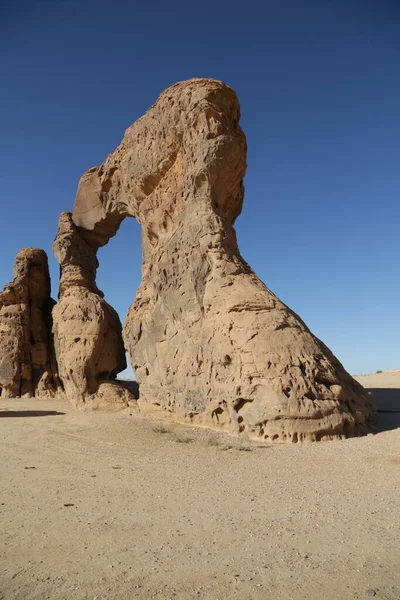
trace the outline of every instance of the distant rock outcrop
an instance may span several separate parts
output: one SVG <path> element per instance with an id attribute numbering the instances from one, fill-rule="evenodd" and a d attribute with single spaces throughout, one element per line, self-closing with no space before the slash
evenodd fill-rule
<path id="1" fill-rule="evenodd" d="M 0 397 L 36 396 L 45 397 L 54 395 L 59 386 L 51 333 L 51 313 L 54 302 L 50 296 L 50 281 L 47 256 L 43 250 L 36 248 L 25 248 L 18 253 L 14 268 L 14 280 L 6 286 L 0 296 Z"/>
<path id="2" fill-rule="evenodd" d="M 114 236 L 123 218 L 135 217 L 142 226 L 143 259 L 142 282 L 125 321 L 123 335 L 140 387 L 139 409 L 169 418 L 215 427 L 269 441 L 298 441 L 351 436 L 364 431 L 375 413 L 369 394 L 352 378 L 324 344 L 314 336 L 300 318 L 284 304 L 261 282 L 239 253 L 233 225 L 242 208 L 246 162 L 246 139 L 239 125 L 239 103 L 233 90 L 220 82 L 208 79 L 195 79 L 173 85 L 162 94 L 154 106 L 127 130 L 120 145 L 101 166 L 90 169 L 81 179 L 72 215 L 62 214 L 54 249 L 62 270 L 59 302 L 54 311 L 54 331 L 60 374 L 67 391 L 80 405 L 116 407 L 111 390 L 101 394 L 102 384 L 125 366 L 118 316 L 104 300 L 95 283 L 97 249 Z"/>

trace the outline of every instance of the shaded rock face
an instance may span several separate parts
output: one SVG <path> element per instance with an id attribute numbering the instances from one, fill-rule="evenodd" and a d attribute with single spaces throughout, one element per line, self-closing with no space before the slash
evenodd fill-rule
<path id="1" fill-rule="evenodd" d="M 59 301 L 53 309 L 53 328 L 56 354 L 60 375 L 68 398 L 79 408 L 101 409 L 105 408 L 118 410 L 127 406 L 130 400 L 134 400 L 134 396 L 115 381 L 116 375 L 126 368 L 125 352 L 122 337 L 122 327 L 117 313 L 103 298 L 103 294 L 97 287 L 95 280 L 98 263 L 95 250 L 87 244 L 72 221 L 70 213 L 62 213 L 59 220 L 58 233 L 53 245 L 53 251 L 61 266 L 61 271 Z"/>
<path id="2" fill-rule="evenodd" d="M 51 312 L 54 302 L 50 296 L 50 281 L 47 255 L 43 250 L 35 248 L 24 248 L 17 254 L 14 270 L 14 280 L 6 286 L 0 294 L 0 397 L 37 396 L 46 397 L 54 395 L 59 386 L 51 333 Z"/>
<path id="3" fill-rule="evenodd" d="M 62 266 L 61 299 L 54 312 L 56 347 L 63 381 L 72 381 L 83 396 L 91 392 L 91 383 L 99 370 L 88 370 L 82 339 L 102 347 L 97 338 L 99 329 L 97 313 L 104 304 L 94 282 L 96 250 L 116 234 L 122 218 L 133 216 L 141 223 L 143 254 L 142 282 L 124 323 L 123 335 L 140 387 L 139 409 L 165 417 L 227 430 L 270 441 L 303 441 L 354 435 L 365 430 L 375 413 L 369 395 L 346 371 L 325 345 L 312 334 L 302 320 L 278 299 L 258 278 L 240 254 L 233 225 L 241 211 L 244 193 L 243 180 L 246 168 L 246 141 L 239 124 L 239 103 L 233 90 L 216 80 L 198 79 L 175 84 L 164 92 L 146 114 L 128 129 L 120 145 L 101 166 L 90 169 L 80 181 L 72 216 L 75 232 L 85 249 L 68 258 L 59 248 L 60 232 L 54 248 Z M 107 308 L 100 319 L 115 324 Z M 71 317 L 74 302 L 80 306 L 79 313 Z M 91 325 L 87 334 L 81 331 L 89 321 Z M 62 216 L 71 231 L 70 217 Z"/>

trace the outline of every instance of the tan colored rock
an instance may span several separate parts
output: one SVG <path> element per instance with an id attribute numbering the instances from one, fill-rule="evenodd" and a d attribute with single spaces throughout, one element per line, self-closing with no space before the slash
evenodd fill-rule
<path id="1" fill-rule="evenodd" d="M 94 252 L 117 232 L 121 220 L 127 216 L 136 217 L 142 227 L 143 259 L 142 282 L 126 319 L 123 335 L 140 387 L 139 409 L 169 418 L 215 427 L 269 441 L 298 441 L 349 436 L 365 431 L 375 412 L 369 395 L 346 371 L 325 345 L 312 334 L 302 320 L 278 299 L 257 277 L 240 255 L 233 225 L 241 211 L 244 193 L 243 180 L 246 168 L 246 139 L 239 125 L 239 103 L 233 90 L 220 82 L 208 79 L 195 79 L 170 86 L 146 114 L 128 129 L 119 147 L 98 167 L 90 169 L 81 179 L 73 212 L 73 220 L 81 237 Z M 56 339 L 61 329 L 82 338 L 82 323 L 86 323 L 83 306 L 75 320 L 70 317 L 68 306 L 81 299 L 72 291 L 73 298 L 64 298 L 64 291 L 55 312 Z M 75 362 L 65 358 L 71 350 L 59 342 L 58 355 L 64 379 L 67 368 L 82 392 L 89 388 L 90 374 L 78 355 Z M 85 267 L 78 252 L 71 279 L 80 278 Z M 66 276 L 67 264 L 61 261 L 63 271 L 62 290 Z M 86 290 L 87 301 L 97 292 Z"/>
<path id="2" fill-rule="evenodd" d="M 51 312 L 54 302 L 50 296 L 50 281 L 47 256 L 43 250 L 35 248 L 24 248 L 17 254 L 14 270 L 14 278 L 0 294 L 0 397 L 37 396 L 45 397 L 53 396 L 59 386 L 51 333 Z"/>
<path id="3" fill-rule="evenodd" d="M 60 217 L 58 233 L 53 245 L 53 251 L 61 266 L 60 291 L 60 298 L 53 311 L 53 327 L 56 355 L 59 366 L 59 372 L 68 398 L 79 408 L 119 410 L 127 407 L 129 402 L 134 400 L 133 395 L 121 385 L 114 381 L 118 373 L 126 368 L 125 352 L 121 333 L 122 327 L 117 313 L 103 298 L 103 293 L 96 287 L 95 278 L 98 265 L 96 253 L 80 235 L 72 221 L 70 213 L 62 213 Z"/>

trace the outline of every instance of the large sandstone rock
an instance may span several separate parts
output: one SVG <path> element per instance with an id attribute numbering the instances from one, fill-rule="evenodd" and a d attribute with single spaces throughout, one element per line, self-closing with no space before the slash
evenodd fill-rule
<path id="1" fill-rule="evenodd" d="M 74 405 L 80 408 L 100 409 L 105 408 L 117 410 L 127 407 L 130 400 L 134 401 L 134 396 L 115 380 L 117 374 L 126 368 L 125 352 L 121 333 L 122 327 L 117 313 L 103 298 L 103 294 L 97 287 L 95 280 L 98 263 L 95 250 L 88 245 L 72 222 L 70 213 L 62 213 L 59 220 L 58 233 L 53 245 L 53 251 L 61 266 L 60 290 L 59 301 L 53 309 L 53 326 L 56 356 L 65 392 Z"/>
<path id="2" fill-rule="evenodd" d="M 0 396 L 5 397 L 30 396 L 36 395 L 43 397 L 53 396 L 57 390 L 59 385 L 51 335 L 51 312 L 54 302 L 50 296 L 50 281 L 47 256 L 43 250 L 35 248 L 24 248 L 17 254 L 14 270 L 14 280 L 6 286 L 0 296 Z"/>
<path id="3" fill-rule="evenodd" d="M 297 441 L 350 436 L 366 430 L 368 421 L 374 418 L 375 411 L 368 394 L 346 371 L 325 345 L 312 334 L 302 320 L 278 299 L 258 278 L 239 253 L 233 224 L 241 211 L 244 193 L 243 180 L 246 168 L 246 139 L 239 125 L 239 103 L 233 90 L 220 82 L 208 79 L 195 79 L 173 85 L 165 91 L 147 113 L 128 129 L 120 145 L 101 166 L 90 169 L 80 180 L 72 218 L 81 238 L 86 241 L 85 251 L 74 254 L 74 269 L 67 273 L 71 260 L 62 259 L 62 291 L 68 279 L 80 281 L 69 290 L 84 290 L 84 299 L 76 316 L 71 318 L 72 304 L 81 302 L 81 291 L 62 292 L 60 303 L 55 310 L 57 349 L 63 380 L 72 379 L 83 395 L 89 393 L 93 373 L 87 369 L 86 355 L 80 354 L 72 361 L 73 345 L 62 340 L 64 335 L 93 341 L 99 348 L 97 316 L 101 303 L 86 256 L 106 243 L 117 232 L 121 219 L 134 216 L 142 226 L 143 259 L 142 282 L 126 319 L 123 335 L 140 387 L 140 410 L 171 418 L 245 434 L 270 441 Z M 87 326 L 89 301 L 96 316 L 89 336 L 81 330 Z"/>

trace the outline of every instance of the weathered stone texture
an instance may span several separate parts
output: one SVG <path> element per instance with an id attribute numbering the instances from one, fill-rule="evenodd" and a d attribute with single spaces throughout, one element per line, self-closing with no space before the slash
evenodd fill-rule
<path id="1" fill-rule="evenodd" d="M 119 147 L 98 167 L 90 169 L 81 179 L 73 211 L 74 234 L 67 216 L 63 216 L 73 246 L 81 248 L 66 259 L 67 250 L 60 250 L 63 223 L 54 249 L 62 265 L 61 298 L 54 313 L 57 354 L 63 381 L 72 381 L 83 397 L 92 391 L 91 383 L 104 368 L 108 375 L 121 367 L 119 358 L 110 366 L 111 353 L 122 359 L 122 350 L 114 337 L 105 367 L 97 357 L 116 322 L 112 310 L 102 299 L 95 285 L 95 251 L 116 233 L 123 217 L 134 216 L 142 226 L 143 259 L 142 282 L 127 316 L 122 334 L 140 385 L 139 409 L 175 419 L 224 429 L 271 441 L 302 441 L 353 435 L 363 431 L 376 414 L 369 395 L 344 369 L 327 347 L 310 332 L 306 325 L 263 284 L 239 254 L 233 223 L 241 211 L 244 193 L 243 180 L 246 168 L 246 139 L 239 125 L 239 104 L 234 91 L 222 83 L 208 78 L 177 83 L 164 92 L 150 110 L 127 130 Z"/>
<path id="2" fill-rule="evenodd" d="M 72 221 L 70 213 L 62 213 L 59 220 L 58 233 L 53 245 L 53 251 L 61 266 L 60 291 L 60 298 L 53 310 L 53 326 L 56 355 L 60 374 L 68 398 L 79 408 L 99 409 L 104 408 L 119 410 L 128 406 L 129 400 L 134 400 L 133 395 L 115 381 L 116 375 L 126 368 L 125 352 L 122 337 L 122 327 L 117 313 L 103 298 L 103 293 L 96 287 L 95 278 L 98 265 L 96 253 L 81 236 Z"/>
<path id="3" fill-rule="evenodd" d="M 50 281 L 47 256 L 43 250 L 35 248 L 24 248 L 17 254 L 14 270 L 14 278 L 0 294 L 0 393 L 1 397 L 36 396 L 46 397 L 54 395 L 59 385 L 51 335 L 51 312 L 54 302 L 50 296 Z"/>

